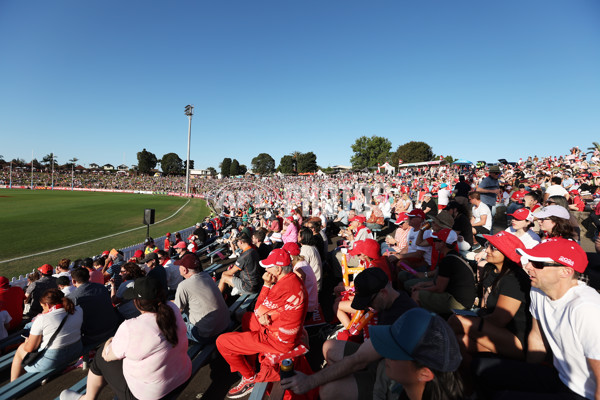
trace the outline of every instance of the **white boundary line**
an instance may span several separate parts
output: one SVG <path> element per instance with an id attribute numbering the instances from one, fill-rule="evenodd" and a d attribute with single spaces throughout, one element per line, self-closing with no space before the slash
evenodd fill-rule
<path id="1" fill-rule="evenodd" d="M 0 261 L 0 264 L 16 261 L 40 255 L 51 253 L 58 251 L 67 249 L 101 240 L 127 233 L 137 230 L 142 229 L 146 229 L 146 225 L 142 225 L 144 226 L 133 228 L 128 230 L 113 234 L 90 240 L 67 246 L 38 253 L 30 255 L 19 257 L 13 259 L 5 260 Z M 183 205 L 176 211 L 172 215 L 157 222 L 154 224 L 159 224 L 168 220 L 172 218 L 180 212 L 192 199 L 188 199 L 184 205 Z"/>

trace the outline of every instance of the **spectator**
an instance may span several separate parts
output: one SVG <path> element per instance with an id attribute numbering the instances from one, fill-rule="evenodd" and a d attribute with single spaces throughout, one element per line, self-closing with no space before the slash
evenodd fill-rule
<path id="1" fill-rule="evenodd" d="M 490 211 L 490 218 L 488 232 L 487 233 L 491 232 L 492 221 L 491 219 L 495 213 L 495 209 L 497 196 L 501 194 L 502 192 L 499 186 L 498 178 L 501 174 L 500 166 L 494 165 L 490 167 L 488 176 L 482 180 L 475 191 L 481 195 L 478 199 L 486 205 Z M 469 199 L 472 200 L 471 194 L 469 194 Z"/>
<path id="2" fill-rule="evenodd" d="M 600 376 L 600 344 L 597 333 L 600 329 L 600 296 L 597 291 L 578 279 L 585 271 L 588 263 L 586 254 L 580 246 L 573 241 L 558 237 L 553 237 L 531 249 L 517 249 L 527 262 L 525 269 L 531 280 L 531 302 L 530 311 L 533 317 L 532 329 L 528 337 L 527 363 L 509 360 L 478 360 L 477 370 L 477 383 L 484 392 L 503 392 L 494 398 L 509 399 L 532 398 L 536 393 L 539 398 L 567 399 L 596 398 Z M 553 359 L 553 365 L 542 363 L 550 353 Z"/>
<path id="3" fill-rule="evenodd" d="M 56 281 L 58 287 L 65 296 L 67 296 L 72 293 L 75 289 L 75 288 L 71 283 L 70 274 L 69 277 L 63 275 L 57 278 Z"/>
<path id="4" fill-rule="evenodd" d="M 117 288 L 115 284 L 111 285 L 111 301 L 123 318 L 128 319 L 137 317 L 141 314 L 133 302 L 124 298 L 125 291 L 129 288 L 132 288 L 136 279 L 144 277 L 146 274 L 136 263 L 128 262 L 120 267 L 120 274 L 123 282 Z"/>
<path id="5" fill-rule="evenodd" d="M 158 250 L 157 255 L 160 265 L 162 265 L 166 272 L 167 279 L 168 293 L 168 298 L 172 299 L 175 293 L 176 289 L 179 284 L 183 279 L 180 273 L 179 274 L 179 269 L 170 258 L 167 251 L 163 250 Z"/>
<path id="6" fill-rule="evenodd" d="M 42 307 L 39 302 L 42 295 L 47 290 L 53 288 L 57 288 L 56 279 L 52 276 L 53 268 L 50 264 L 44 264 L 36 270 L 41 274 L 40 278 L 29 284 L 25 292 L 25 302 L 31 305 L 28 312 L 25 317 L 32 318 L 42 312 Z"/>
<path id="7" fill-rule="evenodd" d="M 160 283 L 165 293 L 169 293 L 168 292 L 167 274 L 165 268 L 161 264 L 158 257 L 158 254 L 154 252 L 150 252 L 144 257 L 143 261 L 148 269 L 146 276 L 152 278 L 157 279 Z"/>
<path id="8" fill-rule="evenodd" d="M 298 235 L 298 241 L 301 246 L 300 249 L 300 254 L 311 267 L 317 280 L 318 290 L 320 291 L 322 283 L 323 267 L 321 258 L 317 248 L 315 246 L 315 241 L 313 233 L 309 228 L 302 228 Z"/>
<path id="9" fill-rule="evenodd" d="M 544 203 L 552 196 L 561 196 L 568 200 L 569 196 L 568 191 L 561 185 L 562 179 L 556 175 L 551 178 L 551 184 L 546 190 L 543 197 Z"/>
<path id="10" fill-rule="evenodd" d="M 53 276 L 57 278 L 61 276 L 67 276 L 70 281 L 70 272 L 69 268 L 71 261 L 71 260 L 67 258 L 62 258 L 58 263 L 56 268 L 56 272 Z"/>
<path id="11" fill-rule="evenodd" d="M 468 251 L 473 245 L 473 233 L 471 224 L 466 207 L 462 204 L 456 201 L 450 201 L 445 210 L 455 219 L 452 228 L 458 235 L 458 246 L 460 251 Z"/>
<path id="12" fill-rule="evenodd" d="M 108 290 L 102 284 L 90 282 L 89 270 L 83 268 L 77 268 L 72 271 L 72 279 L 73 283 L 76 288 L 68 297 L 76 305 L 81 307 L 83 311 L 83 323 L 81 328 L 82 342 L 85 346 L 101 342 L 111 336 L 116 330 L 118 323 L 117 314 L 113 308 Z"/>
<path id="13" fill-rule="evenodd" d="M 438 192 L 438 210 L 441 210 L 445 209 L 450 200 L 451 193 L 446 183 L 442 183 L 440 186 L 440 190 Z"/>
<path id="14" fill-rule="evenodd" d="M 7 311 L 11 318 L 8 328 L 8 330 L 12 330 L 20 326 L 23 318 L 23 308 L 25 299 L 26 299 L 24 291 L 20 287 L 16 286 L 11 287 L 8 279 L 4 276 L 0 276 L 0 301 L 3 305 L 3 309 Z"/>
<path id="15" fill-rule="evenodd" d="M 409 218 L 405 213 L 400 213 L 397 218 L 394 224 L 398 226 L 393 235 L 395 236 L 387 235 L 384 243 L 381 244 L 381 255 L 392 256 L 396 254 L 405 252 L 408 247 L 408 234 L 411 226 L 408 224 Z"/>
<path id="16" fill-rule="evenodd" d="M 479 192 L 471 192 L 469 195 L 469 200 L 472 206 L 472 216 L 470 221 L 472 228 L 472 232 L 475 237 L 475 241 L 479 241 L 475 235 L 480 234 L 490 234 L 492 230 L 492 213 L 489 208 L 481 199 Z"/>
<path id="17" fill-rule="evenodd" d="M 259 260 L 263 260 L 267 258 L 269 254 L 272 249 L 271 246 L 264 243 L 266 236 L 266 232 L 262 229 L 258 229 L 253 233 L 252 238 L 252 243 L 256 248 L 258 252 L 259 256 Z"/>
<path id="18" fill-rule="evenodd" d="M 292 272 L 291 260 L 289 254 L 281 248 L 272 251 L 268 258 L 259 264 L 267 271 L 263 276 L 264 284 L 256 303 L 255 312 L 244 315 L 243 332 L 224 333 L 217 338 L 217 346 L 221 354 L 230 366 L 232 372 L 240 372 L 242 380 L 227 393 L 230 398 L 240 397 L 252 391 L 255 382 L 276 379 L 277 373 L 262 366 L 258 377 L 254 367 L 245 356 L 260 353 L 285 353 L 295 348 L 300 342 L 301 335 L 303 331 L 302 326 L 307 310 L 307 294 L 303 284 L 299 277 Z"/>
<path id="19" fill-rule="evenodd" d="M 367 228 L 374 230 L 381 229 L 385 223 L 383 213 L 379 206 L 377 199 L 373 198 L 371 201 L 371 214 L 369 218 L 366 222 Z"/>
<path id="20" fill-rule="evenodd" d="M 421 209 L 415 209 L 406 214 L 409 218 L 408 223 L 410 227 L 407 240 L 408 240 L 408 247 L 406 252 L 397 255 L 398 260 L 408 264 L 413 268 L 423 271 L 429 269 L 431 262 L 431 247 L 426 248 L 419 246 L 417 239 L 420 231 L 428 229 L 428 225 L 424 223 L 425 215 Z"/>
<path id="21" fill-rule="evenodd" d="M 180 265 L 176 262 L 185 260 L 188 265 L 195 264 L 195 269 L 203 270 L 200 261 L 196 254 L 189 252 L 187 249 L 185 242 L 181 241 L 173 246 L 178 256 L 178 260 L 174 261 L 174 265 Z"/>
<path id="22" fill-rule="evenodd" d="M 178 285 L 174 302 L 184 315 L 184 320 L 187 330 L 187 339 L 203 344 L 213 341 L 217 335 L 226 329 L 230 321 L 228 309 L 222 295 L 219 291 L 217 285 L 209 274 L 197 269 L 195 263 L 186 264 L 183 260 L 179 265 L 180 274 L 185 280 Z"/>
<path id="23" fill-rule="evenodd" d="M 94 262 L 92 258 L 85 258 L 81 264 L 82 267 L 88 270 L 89 274 L 89 281 L 93 283 L 104 285 L 105 281 L 104 280 L 104 276 L 101 269 L 96 269 L 94 266 Z M 102 265 L 105 263 L 99 261 L 97 265 Z"/>
<path id="24" fill-rule="evenodd" d="M 571 211 L 569 207 L 568 201 L 562 196 L 550 196 L 546 202 L 546 206 L 553 205 L 557 205 L 563 207 L 568 212 L 569 216 L 569 222 L 573 229 L 574 233 L 573 239 L 579 242 L 580 238 L 580 226 L 578 221 Z"/>
<path id="25" fill-rule="evenodd" d="M 236 244 L 241 248 L 242 252 L 240 256 L 231 268 L 223 272 L 219 284 L 219 289 L 222 294 L 227 286 L 235 288 L 237 293 L 244 294 L 250 294 L 259 292 L 261 284 L 260 280 L 259 257 L 257 250 L 251 244 L 251 239 L 245 235 L 240 235 Z"/>
<path id="26" fill-rule="evenodd" d="M 63 366 L 74 360 L 81 354 L 82 346 L 80 330 L 82 325 L 83 315 L 81 308 L 75 306 L 71 300 L 64 296 L 62 292 L 56 288 L 52 288 L 45 291 L 39 299 L 43 313 L 38 315 L 33 322 L 29 336 L 18 348 L 13 359 L 11 370 L 11 382 L 16 379 L 25 372 L 38 372 L 45 371 Z M 22 362 L 26 354 L 40 349 L 44 354 L 32 364 L 23 367 Z M 51 343 L 49 339 L 58 331 Z"/>
<path id="27" fill-rule="evenodd" d="M 282 235 L 282 240 L 284 244 L 288 242 L 297 242 L 298 233 L 299 227 L 298 223 L 293 216 L 289 216 L 284 219 L 283 228 L 284 232 Z"/>
<path id="28" fill-rule="evenodd" d="M 545 207 L 544 207 L 533 213 L 533 216 L 540 221 L 540 226 L 544 234 L 544 238 L 559 237 L 567 239 L 575 239 L 575 233 L 570 222 L 570 214 L 565 208 L 558 205 L 550 205 Z"/>
<path id="29" fill-rule="evenodd" d="M 315 274 L 311 267 L 306 261 L 303 256 L 300 255 L 300 247 L 297 243 L 289 242 L 284 245 L 283 248 L 291 257 L 293 270 L 304 283 L 308 297 L 308 304 L 307 309 L 310 314 L 318 309 L 318 286 Z"/>
<path id="30" fill-rule="evenodd" d="M 168 302 L 159 282 L 151 278 L 146 277 L 136 279 L 134 287 L 126 292 L 125 297 L 131 299 L 142 314 L 138 317 L 123 322 L 112 339 L 107 340 L 95 357 L 87 377 L 86 399 L 95 399 L 106 381 L 119 399 L 160 399 L 188 380 L 191 374 L 191 362 L 187 354 L 188 342 L 186 336 L 186 328 L 179 311 L 173 303 Z M 82 398 L 80 394 L 66 389 L 60 396 L 61 400 L 73 400 Z"/>
<path id="31" fill-rule="evenodd" d="M 533 248 L 541 241 L 540 237 L 531 229 L 533 226 L 534 217 L 532 212 L 526 208 L 521 208 L 509 215 L 513 217 L 511 220 L 511 225 L 505 230 L 519 238 L 525 248 Z"/>
<path id="32" fill-rule="evenodd" d="M 436 203 L 432 198 L 432 197 L 431 193 L 425 193 L 421 207 L 426 216 L 426 218 L 432 218 L 432 217 L 437 215 L 438 211 L 438 207 Z"/>
<path id="33" fill-rule="evenodd" d="M 464 175 L 459 175 L 459 181 L 454 187 L 454 201 L 455 201 L 465 207 L 467 207 L 469 203 L 468 202 L 468 195 L 472 190 L 470 185 L 466 181 Z"/>

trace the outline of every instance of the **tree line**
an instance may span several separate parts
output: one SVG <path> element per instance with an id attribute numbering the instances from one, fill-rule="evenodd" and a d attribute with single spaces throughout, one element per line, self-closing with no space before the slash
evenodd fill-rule
<path id="1" fill-rule="evenodd" d="M 354 154 L 351 158 L 352 168 L 356 170 L 361 169 L 377 167 L 379 163 L 381 165 L 387 162 L 394 167 L 401 163 L 411 163 L 437 160 L 441 157 L 435 155 L 431 146 L 424 142 L 420 141 L 411 141 L 398 146 L 394 152 L 391 151 L 392 147 L 390 140 L 386 138 L 377 136 L 366 137 L 362 136 L 355 141 L 351 148 Z M 450 163 L 455 160 L 451 156 L 445 156 L 444 159 Z"/>

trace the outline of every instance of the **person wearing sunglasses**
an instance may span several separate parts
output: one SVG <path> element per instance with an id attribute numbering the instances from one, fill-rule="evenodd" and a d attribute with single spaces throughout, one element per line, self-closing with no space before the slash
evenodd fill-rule
<path id="1" fill-rule="evenodd" d="M 588 263 L 586 252 L 574 241 L 558 237 L 551 238 L 531 249 L 516 249 L 527 263 L 524 269 L 530 277 L 532 287 L 530 292 L 532 321 L 532 327 L 528 337 L 527 363 L 511 360 L 494 360 L 477 366 L 477 384 L 489 391 L 497 392 L 502 391 L 502 396 L 493 398 L 519 399 L 530 398 L 573 399 L 598 398 L 599 390 L 597 384 L 600 380 L 600 294 L 578 278 L 586 271 Z M 544 362 L 550 354 L 553 359 L 553 365 Z"/>
<path id="2" fill-rule="evenodd" d="M 520 255 L 516 253 L 516 249 L 525 247 L 520 239 L 512 234 L 504 231 L 492 236 L 488 235 L 483 236 L 488 240 L 485 251 L 486 259 L 480 273 L 481 299 L 477 316 L 471 316 L 455 314 L 448 321 L 456 335 L 461 347 L 463 358 L 466 362 L 470 362 L 471 358 L 478 353 L 494 353 L 505 357 L 524 360 L 526 345 L 526 338 L 531 322 L 531 317 L 528 311 L 530 286 L 529 279 L 521 267 L 520 262 Z"/>

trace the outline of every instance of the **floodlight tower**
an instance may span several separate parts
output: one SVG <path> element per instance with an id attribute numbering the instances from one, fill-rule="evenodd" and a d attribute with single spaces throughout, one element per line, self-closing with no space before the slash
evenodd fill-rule
<path id="1" fill-rule="evenodd" d="M 193 112 L 193 106 L 188 104 L 185 108 L 185 115 L 188 116 L 189 121 L 188 130 L 187 156 L 186 171 L 186 185 L 185 187 L 186 195 L 189 194 L 190 172 L 190 154 L 191 132 L 191 123 Z"/>

